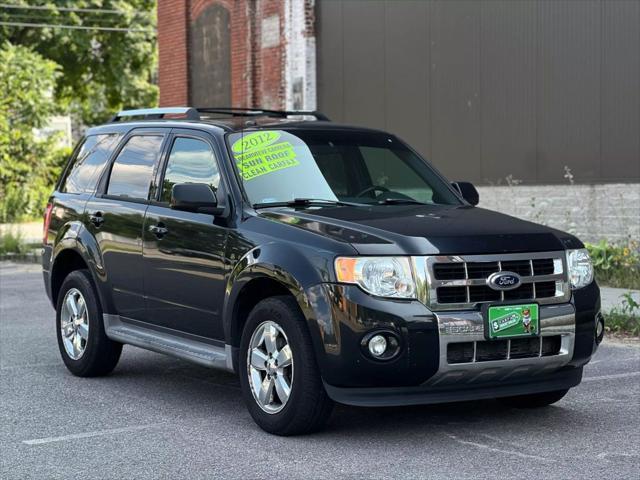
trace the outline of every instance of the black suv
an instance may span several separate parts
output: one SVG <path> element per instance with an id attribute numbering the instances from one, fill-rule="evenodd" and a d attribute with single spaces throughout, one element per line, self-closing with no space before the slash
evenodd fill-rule
<path id="1" fill-rule="evenodd" d="M 262 110 L 173 108 L 121 111 L 110 123 L 90 129 L 76 148 L 46 207 L 43 262 L 46 290 L 57 312 L 56 327 L 60 352 L 68 369 L 77 376 L 106 375 L 116 367 L 124 343 L 237 373 L 249 411 L 260 427 L 273 434 L 288 435 L 318 430 L 328 418 L 334 402 L 364 406 L 393 406 L 497 398 L 515 407 L 538 407 L 556 402 L 581 381 L 583 370 L 602 338 L 604 326 L 591 260 L 582 243 L 572 235 L 476 207 L 479 194 L 469 182 L 450 183 L 398 137 L 381 131 L 335 124 L 316 112 L 285 112 Z"/>

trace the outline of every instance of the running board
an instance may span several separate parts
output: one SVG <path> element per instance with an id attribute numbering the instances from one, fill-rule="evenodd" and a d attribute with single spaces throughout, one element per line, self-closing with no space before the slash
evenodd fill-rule
<path id="1" fill-rule="evenodd" d="M 186 360 L 208 367 L 234 371 L 232 363 L 231 346 L 227 345 L 221 347 L 159 331 L 123 321 L 119 315 L 103 314 L 105 333 L 112 340 Z"/>

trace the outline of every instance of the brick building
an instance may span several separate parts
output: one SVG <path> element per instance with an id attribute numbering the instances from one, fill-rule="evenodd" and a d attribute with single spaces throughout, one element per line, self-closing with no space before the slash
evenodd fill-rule
<path id="1" fill-rule="evenodd" d="M 258 105 L 265 108 L 315 109 L 315 65 L 314 0 L 159 0 L 158 8 L 160 105 L 164 106 L 179 105 L 249 107 Z"/>
<path id="2" fill-rule="evenodd" d="M 585 0 L 457 1 L 411 0 L 158 0 L 160 105 L 177 105 L 317 109 L 336 121 L 386 129 L 405 139 L 452 179 L 474 181 L 480 188 L 482 206 L 563 228 L 593 242 L 603 237 L 622 241 L 640 238 L 640 1 Z"/>

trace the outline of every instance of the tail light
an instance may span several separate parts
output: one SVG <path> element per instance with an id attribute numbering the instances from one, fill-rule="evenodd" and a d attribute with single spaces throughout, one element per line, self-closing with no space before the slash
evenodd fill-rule
<path id="1" fill-rule="evenodd" d="M 48 203 L 46 207 L 44 215 L 43 236 L 43 243 L 44 245 L 48 244 L 48 235 L 53 207 L 53 203 Z"/>

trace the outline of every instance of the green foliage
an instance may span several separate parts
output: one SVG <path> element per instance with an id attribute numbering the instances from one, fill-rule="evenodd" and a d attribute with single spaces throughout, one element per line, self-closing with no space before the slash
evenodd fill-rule
<path id="1" fill-rule="evenodd" d="M 12 5 L 25 8 L 0 8 L 0 22 L 52 25 L 45 28 L 21 25 L 0 25 L 0 222 L 12 222 L 41 216 L 42 210 L 69 152 L 58 148 L 56 138 L 37 139 L 33 130 L 44 126 L 52 115 L 70 112 L 85 124 L 100 123 L 115 111 L 125 106 L 154 106 L 157 102 L 157 87 L 153 84 L 156 65 L 155 22 L 155 0 L 66 0 L 62 2 L 50 0 L 13 0 Z M 122 29 L 127 31 L 98 31 L 97 27 Z M 54 25 L 77 26 L 83 29 L 60 28 Z"/>
<path id="2" fill-rule="evenodd" d="M 612 310 L 605 318 L 606 330 L 610 332 L 640 336 L 640 304 L 634 299 L 630 293 L 622 295 L 623 299 L 621 306 Z"/>
<path id="3" fill-rule="evenodd" d="M 4 234 L 0 234 L 0 255 L 9 253 L 18 254 L 22 254 L 26 253 L 29 249 L 27 245 L 24 242 L 21 235 L 17 233 L 8 232 Z"/>
<path id="4" fill-rule="evenodd" d="M 3 43 L 0 47 L 0 222 L 8 222 L 40 216 L 55 179 L 59 173 L 66 154 L 68 153 L 56 146 L 56 138 L 37 139 L 33 129 L 42 127 L 50 116 L 60 110 L 52 95 L 59 73 L 57 65 L 24 47 Z"/>
<path id="5" fill-rule="evenodd" d="M 614 287 L 634 289 L 640 289 L 640 250 L 637 242 L 631 241 L 625 245 L 616 245 L 603 240 L 596 244 L 586 244 L 594 264 L 596 279 L 603 285 Z"/>
<path id="6" fill-rule="evenodd" d="M 45 10 L 1 9 L 0 21 L 93 27 L 122 28 L 129 31 L 109 31 L 90 29 L 70 29 L 51 27 L 43 28 L 19 26 L 0 26 L 0 44 L 4 40 L 16 45 L 25 46 L 60 65 L 61 74 L 57 79 L 54 90 L 56 99 L 71 111 L 80 116 L 85 124 L 93 124 L 103 122 L 115 111 L 123 107 L 138 106 L 154 106 L 157 102 L 157 87 L 153 84 L 157 60 L 155 36 L 155 0 L 67 0 L 63 3 L 49 0 L 17 0 L 15 5 L 46 6 Z M 76 11 L 60 10 L 59 6 L 87 9 L 93 11 Z M 115 10 L 124 14 L 115 13 L 108 10 Z"/>

